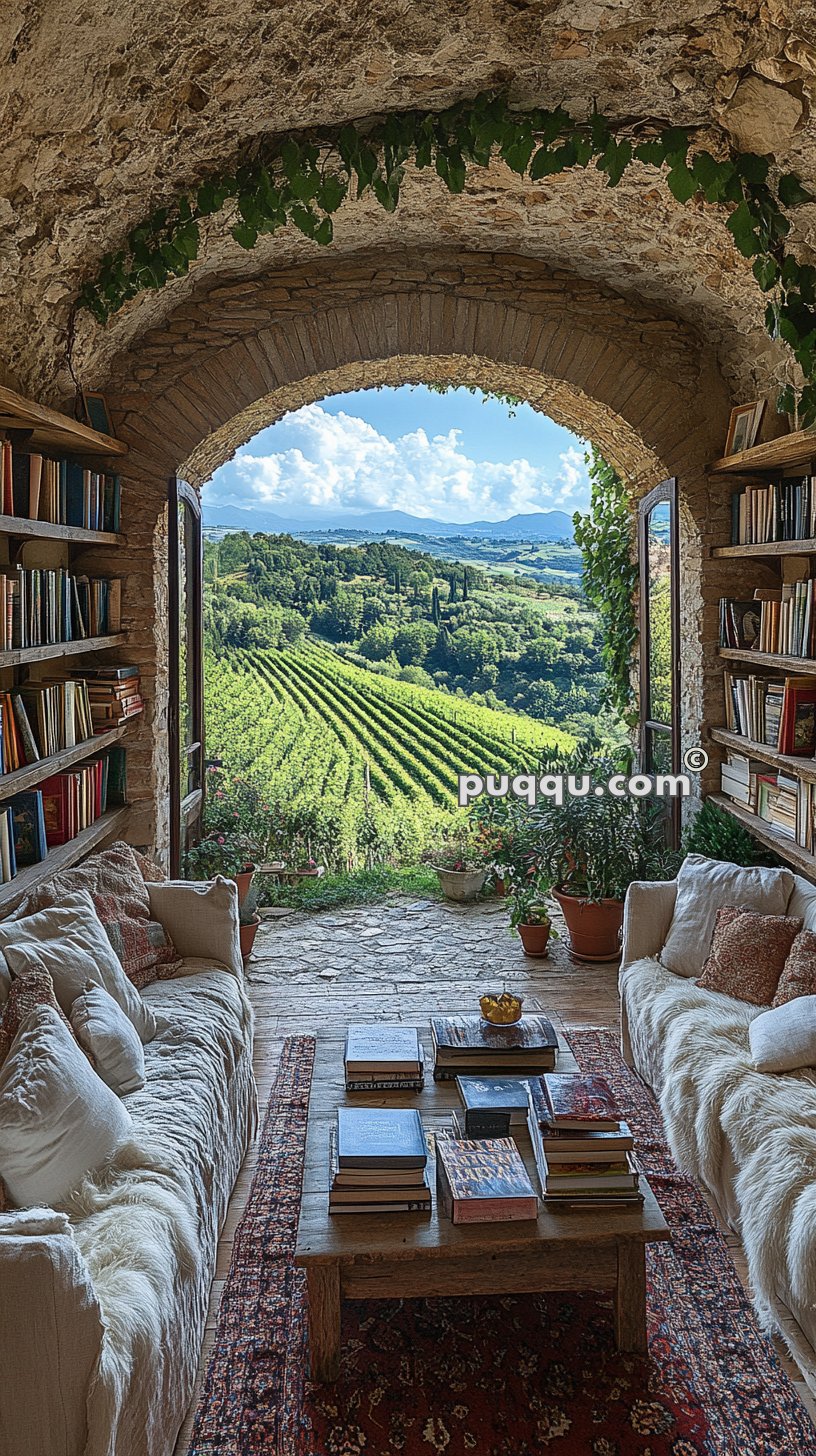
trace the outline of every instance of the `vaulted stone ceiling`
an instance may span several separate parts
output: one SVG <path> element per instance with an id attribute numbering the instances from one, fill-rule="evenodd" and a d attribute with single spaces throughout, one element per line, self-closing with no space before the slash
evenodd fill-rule
<path id="1" fill-rule="evenodd" d="M 816 5 L 778 0 L 662 0 L 648 4 L 617 0 L 420 0 L 369 0 L 276 4 L 247 0 L 59 0 L 6 0 L 0 11 L 3 82 L 0 98 L 0 354 L 21 385 L 54 400 L 72 393 L 64 352 L 70 305 L 82 283 L 143 215 L 227 161 L 259 135 L 334 123 L 412 106 L 436 107 L 486 88 L 505 87 L 519 104 L 562 105 L 581 116 L 596 102 L 610 116 L 636 124 L 645 119 L 698 127 L 711 150 L 731 135 L 744 150 L 768 151 L 816 187 L 816 131 L 810 116 L 816 95 Z M 607 189 L 598 173 L 579 171 L 531 186 L 497 163 L 488 173 L 471 170 L 465 194 L 454 199 L 430 173 L 410 177 L 398 214 L 389 218 L 370 202 L 346 204 L 337 218 L 335 253 L 421 248 L 522 253 L 590 278 L 688 323 L 716 353 L 734 394 L 769 389 L 780 360 L 761 329 L 762 300 L 745 264 L 734 248 L 719 208 L 676 204 L 654 170 L 634 167 L 617 190 Z M 279 234 L 245 255 L 229 236 L 229 219 L 216 220 L 191 277 L 135 300 L 104 328 L 81 315 L 73 360 L 85 387 L 101 386 L 147 329 L 163 326 L 179 303 L 218 280 L 262 274 L 328 254 L 298 236 Z M 816 236 L 816 205 L 798 213 L 800 241 Z"/>

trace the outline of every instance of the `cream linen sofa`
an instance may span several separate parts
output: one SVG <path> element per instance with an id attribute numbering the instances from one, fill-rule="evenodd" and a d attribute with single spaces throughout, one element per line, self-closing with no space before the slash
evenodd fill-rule
<path id="1" fill-rule="evenodd" d="M 673 1153 L 683 1171 L 696 1177 L 710 1193 L 724 1222 L 740 1235 L 746 1248 L 756 1309 L 765 1328 L 782 1333 L 815 1389 L 816 1337 L 816 1073 L 808 1070 L 778 1075 L 757 1072 L 750 1057 L 748 1028 L 763 1008 L 698 988 L 695 981 L 666 970 L 659 959 L 675 909 L 676 883 L 633 883 L 626 897 L 620 977 L 622 1051 L 626 1060 L 657 1094 Z M 786 913 L 803 918 L 805 927 L 816 930 L 816 887 L 795 875 Z"/>
<path id="2" fill-rule="evenodd" d="M 252 1069 L 253 1020 L 244 987 L 235 886 L 223 887 L 220 903 L 204 902 L 204 886 L 166 882 L 148 885 L 152 916 L 166 927 L 182 960 L 173 979 L 153 983 L 142 992 L 160 1024 L 156 1037 L 145 1046 L 146 1086 L 122 1098 L 133 1121 L 132 1139 L 119 1151 L 109 1175 L 88 1181 L 65 1210 L 30 1209 L 0 1214 L 0 1451 L 3 1456 L 170 1456 L 193 1392 L 215 1264 L 216 1245 L 234 1183 L 257 1122 L 256 1095 Z"/>

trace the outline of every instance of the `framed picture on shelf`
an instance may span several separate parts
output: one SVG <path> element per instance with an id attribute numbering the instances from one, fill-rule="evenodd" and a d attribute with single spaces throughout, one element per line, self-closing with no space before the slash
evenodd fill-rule
<path id="1" fill-rule="evenodd" d="M 734 407 L 731 412 L 724 456 L 731 456 L 751 448 L 756 442 L 765 407 L 765 399 Z"/>
<path id="2" fill-rule="evenodd" d="M 105 396 L 100 393 L 83 391 L 82 395 L 85 413 L 88 424 L 95 430 L 110 437 L 115 438 L 112 424 Z"/>

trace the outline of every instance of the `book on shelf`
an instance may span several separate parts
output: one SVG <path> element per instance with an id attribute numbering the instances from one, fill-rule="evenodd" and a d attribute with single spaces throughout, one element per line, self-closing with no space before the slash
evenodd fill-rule
<path id="1" fill-rule="evenodd" d="M 538 1216 L 538 1200 L 515 1142 L 510 1137 L 480 1140 L 437 1137 L 436 1144 L 437 1189 L 441 1214 L 458 1224 L 533 1220 Z"/>
<path id="2" fill-rule="evenodd" d="M 424 1054 L 416 1028 L 390 1024 L 375 1023 L 368 1025 L 351 1025 L 347 1032 L 344 1060 L 347 1090 L 420 1090 L 423 1083 Z"/>
<path id="3" fill-rule="evenodd" d="M 0 451 L 0 498 L 3 514 L 52 524 L 117 533 L 120 528 L 121 504 L 121 483 L 118 475 L 92 470 L 73 460 L 45 456 L 38 452 L 17 449 L 6 439 Z"/>
<path id="4" fill-rule="evenodd" d="M 787 755 L 813 757 L 816 750 L 816 675 L 791 676 L 781 679 L 767 679 L 757 675 L 739 676 L 726 669 L 723 674 L 726 727 L 751 741 L 771 747 Z"/>
<path id="5" fill-rule="evenodd" d="M 427 1147 L 419 1113 L 413 1109 L 373 1109 L 339 1107 L 331 1134 L 329 1209 L 331 1213 L 402 1212 L 428 1212 L 431 1206 L 431 1193 L 427 1175 Z"/>
<path id="6" fill-rule="evenodd" d="M 465 1138 L 482 1138 L 509 1137 L 513 1127 L 526 1125 L 528 1101 L 528 1084 L 525 1080 L 513 1078 L 457 1076 L 456 1086 L 463 1110 L 458 1120 Z"/>
<path id="7" fill-rule="evenodd" d="M 741 650 L 755 650 L 763 653 L 812 658 L 816 650 L 816 578 L 800 578 L 786 581 L 778 588 L 759 588 L 750 601 L 725 598 L 720 599 L 720 645 Z"/>
<path id="8" fill-rule="evenodd" d="M 0 573 L 0 650 L 22 649 L 114 634 L 121 630 L 121 583 L 118 579 L 98 578 L 72 574 L 64 568 L 25 568 L 18 566 Z"/>
<path id="9" fill-rule="evenodd" d="M 9 801 L 9 806 L 12 812 L 12 828 L 15 857 L 18 868 L 33 865 L 43 861 L 47 853 L 47 846 L 42 794 L 39 789 L 16 794 Z"/>
<path id="10" fill-rule="evenodd" d="M 749 484 L 731 495 L 731 544 L 736 545 L 765 544 L 814 538 L 816 534 L 816 476 L 803 475 L 760 484 Z"/>
<path id="11" fill-rule="evenodd" d="M 0 805 L 0 883 L 9 883 L 16 877 L 17 869 L 14 834 L 13 808 L 9 805 Z"/>
<path id="12" fill-rule="evenodd" d="M 810 853 L 816 852 L 816 786 L 799 778 L 794 774 L 787 774 L 747 760 L 749 767 L 748 785 L 738 776 L 741 771 L 733 762 L 721 767 L 721 791 L 733 802 L 741 805 L 774 828 L 780 834 Z M 729 754 L 729 759 L 736 761 L 740 756 Z"/>
<path id="13" fill-rule="evenodd" d="M 434 1077 L 438 1080 L 450 1079 L 467 1071 L 512 1076 L 521 1073 L 539 1073 L 554 1069 L 558 1043 L 557 1036 L 548 1018 L 542 1015 L 524 1015 L 518 1022 L 503 1026 L 489 1024 L 478 1014 L 431 1018 L 431 1030 L 434 1052 Z"/>

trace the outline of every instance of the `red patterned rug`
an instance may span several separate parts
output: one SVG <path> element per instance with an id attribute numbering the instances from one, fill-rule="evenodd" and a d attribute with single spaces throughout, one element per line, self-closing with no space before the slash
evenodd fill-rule
<path id="1" fill-rule="evenodd" d="M 602 1295 L 391 1301 L 344 1304 L 342 1372 L 335 1386 L 315 1387 L 308 1381 L 304 1284 L 292 1261 L 297 1229 L 305 1125 L 314 1046 L 310 1038 L 290 1038 L 284 1047 L 261 1138 L 258 1169 L 235 1237 L 233 1259 L 221 1301 L 216 1340 L 194 1426 L 189 1456 L 453 1456 L 750 1456 L 801 1456 L 816 1450 L 816 1433 L 754 1316 L 723 1239 L 694 1183 L 679 1174 L 668 1151 L 655 1099 L 624 1064 L 610 1033 L 577 1031 L 569 1036 L 581 1068 L 606 1074 L 631 1125 L 653 1189 L 673 1230 L 673 1241 L 649 1248 L 649 1359 L 621 1355 L 614 1349 L 610 1300 Z"/>

